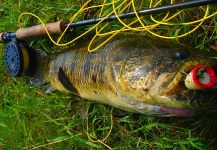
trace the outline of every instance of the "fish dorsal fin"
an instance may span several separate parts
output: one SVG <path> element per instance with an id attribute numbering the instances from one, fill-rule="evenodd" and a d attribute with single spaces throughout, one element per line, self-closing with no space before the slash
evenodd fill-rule
<path id="1" fill-rule="evenodd" d="M 42 85 L 46 83 L 45 74 L 46 76 L 46 70 L 48 66 L 48 57 L 46 53 L 39 49 L 34 49 L 34 59 L 31 61 L 34 61 L 34 64 L 32 69 L 34 70 L 32 75 L 30 75 L 30 83 L 34 84 L 34 85 L 38 86 Z"/>

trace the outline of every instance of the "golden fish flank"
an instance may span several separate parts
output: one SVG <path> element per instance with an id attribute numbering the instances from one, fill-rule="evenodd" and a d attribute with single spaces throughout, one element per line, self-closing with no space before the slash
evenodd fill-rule
<path id="1" fill-rule="evenodd" d="M 173 116 L 188 116 L 203 112 L 217 110 L 217 93 L 215 89 L 215 84 L 212 88 L 201 90 L 196 90 L 189 89 L 185 86 L 184 81 L 188 73 L 198 65 L 203 64 L 212 68 L 216 71 L 217 59 L 210 59 L 215 55 L 210 52 L 203 52 L 199 50 L 190 48 L 180 44 L 172 43 L 148 36 L 139 34 L 120 34 L 115 37 L 106 44 L 93 53 L 87 52 L 87 44 L 80 45 L 70 48 L 58 53 L 48 55 L 42 54 L 41 50 L 36 50 L 38 67 L 36 74 L 31 77 L 31 82 L 37 85 L 48 83 L 46 92 L 51 92 L 55 90 L 59 90 L 65 92 L 67 91 L 84 98 L 106 104 L 128 111 L 156 115 Z M 93 46 L 96 46 L 108 37 L 101 37 L 94 42 Z"/>

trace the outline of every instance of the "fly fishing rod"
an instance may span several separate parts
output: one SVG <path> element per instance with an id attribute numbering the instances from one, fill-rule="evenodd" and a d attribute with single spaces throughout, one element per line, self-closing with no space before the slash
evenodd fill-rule
<path id="1" fill-rule="evenodd" d="M 65 20 L 56 22 L 43 25 L 41 24 L 26 28 L 21 28 L 14 32 L 4 32 L 0 33 L 0 42 L 8 42 L 5 49 L 5 60 L 7 69 L 11 76 L 18 76 L 27 74 L 30 75 L 32 69 L 30 68 L 35 67 L 34 61 L 35 63 L 34 53 L 29 45 L 23 40 L 32 37 L 41 36 L 47 34 L 46 29 L 48 30 L 49 34 L 56 34 L 63 33 L 67 29 L 69 32 L 75 28 L 78 27 L 95 24 L 101 22 L 106 22 L 115 20 L 119 18 L 122 19 L 126 19 L 136 17 L 137 15 L 142 16 L 146 15 L 155 14 L 162 12 L 170 11 L 179 9 L 183 9 L 192 7 L 196 7 L 204 5 L 217 3 L 217 0 L 190 0 L 192 1 L 183 2 L 175 4 L 166 5 L 158 7 L 145 9 L 144 10 L 140 10 L 136 12 L 129 12 L 117 15 L 113 15 L 106 17 L 97 18 L 93 19 L 80 21 L 69 24 L 69 22 Z"/>
<path id="2" fill-rule="evenodd" d="M 196 7 L 209 4 L 213 4 L 217 3 L 217 0 L 193 0 L 185 2 L 184 2 L 162 6 L 140 10 L 135 13 L 136 12 L 129 12 L 122 14 L 117 15 L 112 15 L 108 17 L 103 17 L 75 22 L 69 25 L 67 21 L 65 20 L 52 23 L 49 23 L 45 25 L 48 30 L 50 34 L 56 34 L 61 33 L 69 26 L 68 30 L 73 30 L 73 28 L 95 24 L 101 21 L 102 22 L 106 22 L 115 20 L 118 18 L 122 19 L 126 19 L 136 17 L 136 13 L 140 16 L 155 14 L 162 12 L 188 8 L 192 7 Z M 43 25 L 38 25 L 27 28 L 23 28 L 19 29 L 15 32 L 8 32 L 0 33 L 0 42 L 6 42 L 10 41 L 15 38 L 22 39 L 26 39 L 32 37 L 46 35 L 46 31 Z"/>

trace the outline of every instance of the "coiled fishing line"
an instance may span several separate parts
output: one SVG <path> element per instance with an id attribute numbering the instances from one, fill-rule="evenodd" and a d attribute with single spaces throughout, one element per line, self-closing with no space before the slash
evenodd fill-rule
<path id="1" fill-rule="evenodd" d="M 183 9 L 176 12 L 168 12 L 155 15 L 143 16 L 138 16 L 137 10 L 141 9 L 158 7 L 162 5 L 166 1 L 158 0 L 159 1 L 150 0 L 149 6 L 145 6 L 144 1 L 140 1 L 128 0 L 112 0 L 111 2 L 107 2 L 107 0 L 104 0 L 102 4 L 92 6 L 88 7 L 88 3 L 92 0 L 88 0 L 70 19 L 68 25 L 64 31 L 59 37 L 57 41 L 54 41 L 47 29 L 44 23 L 40 17 L 32 13 L 25 12 L 21 14 L 18 21 L 20 27 L 21 22 L 21 18 L 25 15 L 30 15 L 36 17 L 41 23 L 45 29 L 48 36 L 53 43 L 58 46 L 66 46 L 74 42 L 85 35 L 89 33 L 90 31 L 95 30 L 95 35 L 89 44 L 88 49 L 89 52 L 93 52 L 102 46 L 118 33 L 128 31 L 143 32 L 147 32 L 157 37 L 167 39 L 177 39 L 186 36 L 190 34 L 199 28 L 204 22 L 206 20 L 216 15 L 217 15 L 217 11 L 209 15 L 210 7 L 208 4 L 206 7 L 198 7 L 198 9 L 204 13 L 203 17 L 196 20 L 187 22 L 183 22 L 182 17 L 184 14 L 186 17 L 186 13 Z M 86 31 L 72 40 L 68 42 L 64 43 L 59 43 L 62 39 L 69 27 L 79 15 L 90 9 L 97 9 L 101 9 L 97 15 L 99 17 L 105 17 L 105 19 L 112 15 L 115 15 L 117 19 L 117 24 L 122 27 L 119 29 L 108 31 L 104 30 L 111 24 L 109 23 L 103 23 L 104 19 L 92 26 Z M 107 40 L 106 40 L 95 48 L 91 49 L 91 45 L 96 38 L 97 37 L 106 35 L 110 35 Z M 129 11 L 133 11 L 137 16 L 133 19 L 123 19 L 119 18 L 118 14 L 124 13 Z M 167 32 L 165 35 L 167 28 L 174 29 L 174 36 L 169 36 Z M 188 31 L 180 32 L 185 26 L 194 27 Z M 159 30 L 162 30 L 165 29 L 165 31 L 162 35 Z M 170 0 L 170 4 L 174 4 L 174 0 Z"/>

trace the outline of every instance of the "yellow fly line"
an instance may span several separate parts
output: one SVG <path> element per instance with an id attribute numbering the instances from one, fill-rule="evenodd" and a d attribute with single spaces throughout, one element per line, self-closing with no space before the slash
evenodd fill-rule
<path id="1" fill-rule="evenodd" d="M 217 11 L 209 15 L 210 8 L 209 4 L 204 11 L 204 7 L 199 7 L 205 12 L 203 17 L 191 22 L 177 22 L 177 17 L 180 17 L 181 13 L 184 13 L 184 10 L 181 10 L 175 13 L 168 12 L 163 16 L 161 20 L 157 20 L 152 14 L 150 17 L 152 24 L 148 25 L 145 21 L 147 16 L 142 17 L 137 13 L 137 9 L 136 4 L 134 0 L 112 0 L 110 3 L 105 0 L 103 2 L 101 5 L 96 5 L 88 7 L 88 3 L 92 0 L 88 0 L 70 19 L 67 27 L 59 37 L 57 41 L 54 41 L 50 34 L 46 28 L 45 23 L 36 15 L 32 13 L 25 12 L 21 14 L 18 21 L 20 27 L 21 18 L 25 15 L 30 15 L 36 17 L 41 23 L 45 29 L 49 38 L 55 45 L 60 46 L 65 46 L 70 44 L 74 42 L 94 29 L 96 33 L 89 44 L 88 49 L 89 52 L 92 52 L 96 50 L 107 42 L 113 37 L 117 34 L 121 32 L 128 31 L 147 32 L 151 34 L 160 38 L 169 39 L 173 39 L 183 37 L 188 35 L 193 32 L 197 29 L 203 24 L 205 20 L 214 16 L 217 15 Z M 102 15 L 106 7 L 112 7 L 111 11 L 104 16 L 105 19 L 103 19 L 91 27 L 86 31 L 77 37 L 70 41 L 66 43 L 60 43 L 67 30 L 74 21 L 77 16 L 82 13 L 86 10 L 91 9 L 98 8 L 100 9 L 98 17 L 102 17 Z M 156 28 L 162 26 L 162 25 L 167 26 L 175 26 L 174 28 L 178 26 L 184 26 L 191 25 L 195 27 L 185 33 L 179 35 L 173 34 L 176 36 L 167 36 L 161 35 L 155 31 Z M 102 31 L 110 24 L 105 22 L 104 26 L 99 26 L 102 22 L 111 15 L 115 15 L 118 21 L 123 27 L 120 29 L 104 32 Z M 130 9 L 134 11 L 136 17 L 134 19 L 130 19 L 131 22 L 125 23 L 125 20 L 118 17 L 118 14 L 125 12 Z M 96 37 L 103 36 L 106 35 L 111 35 L 108 39 L 93 49 L 91 49 L 91 46 Z M 152 8 L 160 6 L 163 0 L 159 0 L 154 3 L 153 0 L 150 0 L 149 4 L 149 8 Z M 173 0 L 170 0 L 170 4 L 174 4 Z M 173 21 L 174 18 L 176 21 Z"/>

